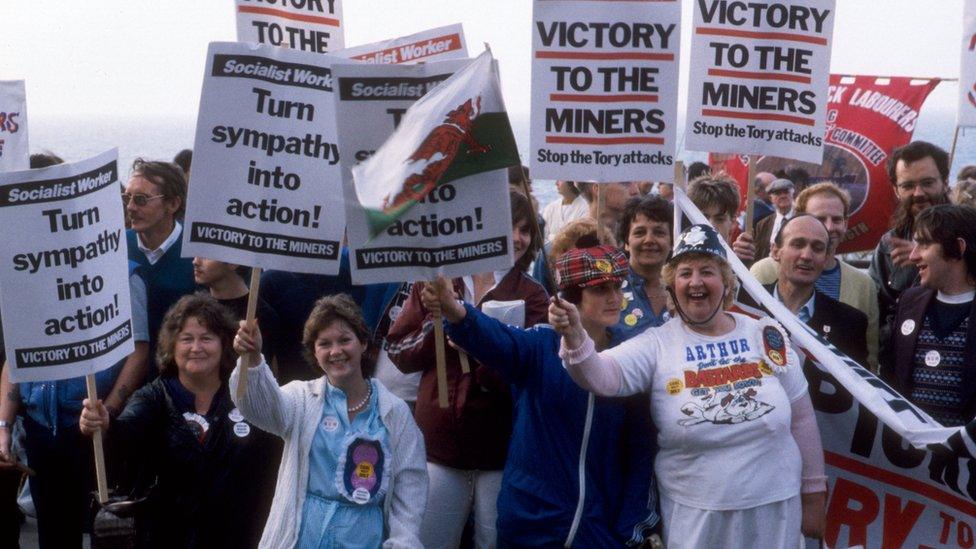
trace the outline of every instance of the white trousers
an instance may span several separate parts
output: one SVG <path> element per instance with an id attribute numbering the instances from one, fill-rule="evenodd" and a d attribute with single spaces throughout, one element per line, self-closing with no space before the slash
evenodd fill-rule
<path id="1" fill-rule="evenodd" d="M 692 549 L 718 547 L 733 548 L 796 549 L 802 540 L 800 530 L 802 511 L 800 495 L 785 500 L 747 509 L 723 511 L 704 510 L 682 505 L 661 493 L 660 498 L 665 546 L 669 549 Z"/>
<path id="2" fill-rule="evenodd" d="M 421 526 L 420 539 L 426 549 L 456 549 L 460 544 L 464 527 L 472 508 L 474 513 L 474 541 L 476 549 L 493 549 L 496 545 L 497 498 L 501 485 L 502 471 L 461 470 L 427 462 L 429 481 L 427 504 Z"/>

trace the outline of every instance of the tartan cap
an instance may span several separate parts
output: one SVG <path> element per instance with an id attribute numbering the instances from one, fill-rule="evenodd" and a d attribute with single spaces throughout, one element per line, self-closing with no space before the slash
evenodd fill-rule
<path id="1" fill-rule="evenodd" d="M 630 266 L 626 257 L 621 251 L 607 245 L 601 245 L 587 248 L 575 248 L 568 251 L 558 258 L 556 267 L 559 290 L 563 290 L 574 287 L 580 288 L 598 285 L 608 281 L 621 282 L 626 278 Z"/>

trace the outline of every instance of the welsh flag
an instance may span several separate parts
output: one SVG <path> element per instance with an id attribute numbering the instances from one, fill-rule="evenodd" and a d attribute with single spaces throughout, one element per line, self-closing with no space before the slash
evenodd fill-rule
<path id="1" fill-rule="evenodd" d="M 487 50 L 462 69 L 440 84 L 410 107 L 404 115 L 398 128 L 371 158 L 352 169 L 356 194 L 367 215 L 371 239 L 383 231 L 412 206 L 424 198 L 440 184 L 476 174 L 520 164 L 515 141 L 502 99 L 496 67 L 491 52 Z"/>

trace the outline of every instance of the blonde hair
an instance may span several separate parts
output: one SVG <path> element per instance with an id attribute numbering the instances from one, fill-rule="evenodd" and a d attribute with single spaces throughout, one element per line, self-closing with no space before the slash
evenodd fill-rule
<path id="1" fill-rule="evenodd" d="M 677 267 L 682 263 L 691 260 L 712 260 L 719 268 L 727 292 L 723 297 L 723 309 L 730 308 L 738 289 L 738 280 L 730 264 L 713 254 L 691 252 L 674 261 L 666 263 L 662 269 L 662 281 L 666 287 L 670 288 L 668 299 L 668 307 L 671 312 L 676 311 L 673 294 Z"/>
<path id="2" fill-rule="evenodd" d="M 950 196 L 951 202 L 954 204 L 973 207 L 976 207 L 976 180 L 972 179 L 958 180 L 953 187 Z"/>
<path id="3" fill-rule="evenodd" d="M 560 257 L 568 251 L 576 247 L 576 243 L 579 239 L 589 235 L 593 236 L 602 244 L 614 245 L 614 240 L 612 234 L 604 227 L 598 225 L 596 221 L 591 218 L 582 218 L 569 223 L 562 228 L 554 237 L 551 244 L 549 256 L 553 264 Z"/>
<path id="4" fill-rule="evenodd" d="M 795 211 L 798 213 L 807 213 L 806 207 L 810 198 L 818 194 L 830 194 L 838 198 L 843 203 L 844 217 L 848 218 L 850 214 L 850 204 L 851 200 L 848 192 L 840 187 L 832 181 L 824 181 L 808 187 L 799 193 L 795 201 Z"/>

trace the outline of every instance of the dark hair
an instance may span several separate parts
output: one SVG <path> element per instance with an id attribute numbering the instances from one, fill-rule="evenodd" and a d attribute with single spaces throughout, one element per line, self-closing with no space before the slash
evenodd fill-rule
<path id="1" fill-rule="evenodd" d="M 930 207 L 920 212 L 915 219 L 915 235 L 917 240 L 926 240 L 939 244 L 942 248 L 943 257 L 949 259 L 962 259 L 966 265 L 967 274 L 971 277 L 976 277 L 976 209 L 966 206 L 947 204 Z M 958 241 L 961 237 L 965 243 L 965 251 L 961 250 Z"/>
<path id="2" fill-rule="evenodd" d="M 538 251 L 542 246 L 542 241 L 541 237 L 537 231 L 533 229 L 532 219 L 536 214 L 530 201 L 522 194 L 514 191 L 510 191 L 511 220 L 513 229 L 515 225 L 523 221 L 529 225 L 531 233 L 531 240 L 528 248 L 516 264 L 515 267 L 524 272 L 528 270 L 529 266 L 536 257 Z"/>
<path id="3" fill-rule="evenodd" d="M 626 202 L 617 235 L 618 241 L 623 244 L 628 241 L 631 224 L 635 221 L 638 214 L 642 215 L 652 221 L 667 223 L 669 232 L 673 232 L 673 206 L 669 201 L 657 195 L 647 195 L 647 196 L 631 198 Z"/>
<path id="4" fill-rule="evenodd" d="M 43 168 L 64 163 L 64 160 L 55 154 L 48 151 L 49 152 L 31 154 L 29 158 L 29 165 L 30 169 L 36 169 Z"/>
<path id="5" fill-rule="evenodd" d="M 361 309 L 348 294 L 343 293 L 322 297 L 316 302 L 304 326 L 302 341 L 306 358 L 314 367 L 320 368 L 315 356 L 315 343 L 320 332 L 330 326 L 333 322 L 340 321 L 346 324 L 364 346 L 370 342 L 370 332 L 363 318 Z M 369 359 L 368 354 L 364 348 L 361 367 L 363 376 L 367 378 L 373 374 L 373 365 Z"/>
<path id="6" fill-rule="evenodd" d="M 907 164 L 921 160 L 927 157 L 931 157 L 935 163 L 944 185 L 948 180 L 949 174 L 949 160 L 947 152 L 935 145 L 925 141 L 914 141 L 906 145 L 895 149 L 891 154 L 887 162 L 887 169 L 889 180 L 892 185 L 896 185 L 896 168 L 898 161 L 903 161 Z"/>
<path id="7" fill-rule="evenodd" d="M 176 164 L 160 161 L 148 161 L 138 157 L 133 163 L 131 175 L 143 177 L 158 187 L 160 192 L 168 199 L 176 199 L 180 200 L 180 205 L 174 217 L 181 220 L 185 212 L 187 188 L 186 175 Z"/>
<path id="8" fill-rule="evenodd" d="M 236 363 L 237 355 L 233 348 L 233 341 L 238 329 L 238 324 L 232 312 L 205 292 L 183 296 L 167 312 L 160 327 L 159 339 L 156 351 L 156 360 L 162 377 L 171 377 L 177 375 L 178 370 L 175 359 L 175 348 L 179 334 L 184 328 L 188 319 L 195 319 L 202 325 L 217 335 L 221 344 L 220 379 L 226 383 Z"/>
<path id="9" fill-rule="evenodd" d="M 783 247 L 783 234 L 787 226 L 793 221 L 797 219 L 808 217 L 813 219 L 823 226 L 829 241 L 829 232 L 823 222 L 811 214 L 807 213 L 799 213 L 785 220 L 781 225 L 774 238 L 774 244 L 778 247 Z"/>
<path id="10" fill-rule="evenodd" d="M 529 176 L 529 168 L 525 166 L 510 166 L 508 169 L 508 181 L 510 185 L 521 185 L 523 174 L 526 181 L 531 184 L 531 180 Z"/>
<path id="11" fill-rule="evenodd" d="M 734 218 L 738 213 L 740 202 L 740 196 L 738 184 L 730 178 L 723 176 L 703 176 L 691 181 L 688 187 L 687 195 L 698 208 L 703 210 L 710 206 L 715 205 L 719 207 L 721 213 L 725 213 Z"/>
<path id="12" fill-rule="evenodd" d="M 710 166 L 708 164 L 698 161 L 691 163 L 688 168 L 687 177 L 689 181 L 691 180 L 705 175 L 709 175 L 711 172 Z"/>
<path id="13" fill-rule="evenodd" d="M 189 173 L 190 171 L 192 156 L 193 153 L 191 149 L 183 149 L 177 153 L 173 160 L 173 163 L 180 167 L 185 174 Z"/>

